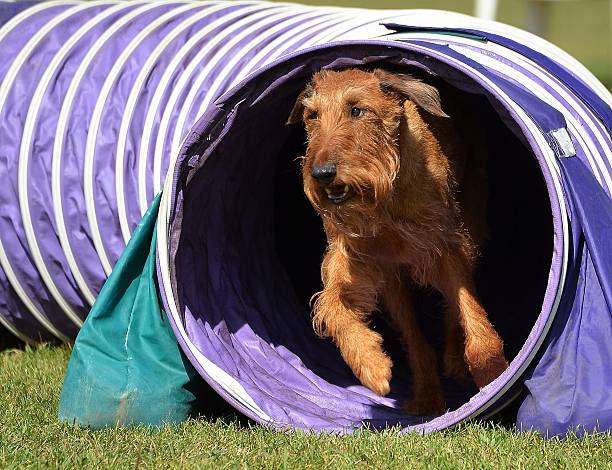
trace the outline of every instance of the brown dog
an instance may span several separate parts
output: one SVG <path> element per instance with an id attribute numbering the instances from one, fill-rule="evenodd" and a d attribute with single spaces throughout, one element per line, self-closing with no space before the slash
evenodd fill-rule
<path id="1" fill-rule="evenodd" d="M 287 123 L 305 122 L 309 142 L 302 166 L 305 193 L 323 220 L 328 246 L 322 265 L 323 290 L 316 298 L 313 309 L 315 330 L 322 336 L 332 336 L 345 360 L 362 383 L 380 396 L 389 393 L 392 362 L 382 349 L 382 337 L 368 326 L 370 315 L 382 302 L 400 333 L 406 349 L 414 383 L 414 398 L 403 406 L 407 412 L 415 414 L 432 414 L 445 410 L 435 352 L 425 339 L 417 323 L 411 299 L 410 282 L 433 287 L 441 293 L 447 304 L 446 326 L 445 373 L 453 377 L 465 377 L 467 365 L 476 384 L 483 387 L 500 375 L 507 366 L 501 341 L 476 297 L 472 273 L 476 253 L 475 242 L 485 237 L 484 211 L 486 198 L 478 193 L 484 177 L 482 151 L 472 148 L 462 132 L 475 130 L 468 115 L 450 119 L 441 109 L 439 92 L 435 88 L 407 75 L 394 74 L 381 70 L 368 71 L 350 69 L 342 71 L 320 71 L 300 95 Z M 466 189 L 456 197 L 456 186 L 461 180 Z M 456 129 L 457 121 L 465 129 Z"/>

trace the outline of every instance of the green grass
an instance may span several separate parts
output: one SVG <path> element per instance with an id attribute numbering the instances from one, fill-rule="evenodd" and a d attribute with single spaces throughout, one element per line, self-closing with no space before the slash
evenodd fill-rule
<path id="1" fill-rule="evenodd" d="M 10 349 L 0 353 L 0 468 L 198 468 L 231 469 L 256 468 L 320 469 L 449 468 L 554 468 L 583 469 L 612 468 L 612 436 L 603 434 L 577 439 L 544 441 L 535 434 L 519 433 L 494 425 L 470 424 L 454 430 L 425 436 L 400 435 L 396 429 L 380 433 L 363 431 L 347 437 L 298 433 L 278 433 L 231 415 L 221 418 L 192 420 L 179 426 L 160 429 L 138 428 L 95 431 L 77 428 L 56 422 L 56 412 L 62 380 L 69 353 L 66 347 L 41 346 L 35 349 Z"/>

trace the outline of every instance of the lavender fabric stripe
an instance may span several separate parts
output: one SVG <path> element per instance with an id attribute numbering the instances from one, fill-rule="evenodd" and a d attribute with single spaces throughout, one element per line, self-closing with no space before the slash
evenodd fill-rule
<path id="1" fill-rule="evenodd" d="M 100 30 L 92 43 L 82 50 L 87 54 L 75 64 L 76 70 L 70 70 L 66 77 L 59 114 L 59 120 L 53 142 L 53 155 L 52 180 L 56 225 L 64 228 L 61 232 L 62 247 L 67 256 L 74 258 L 87 254 L 85 261 L 102 274 L 90 285 L 90 289 L 102 284 L 106 276 L 94 242 L 89 224 L 83 190 L 83 166 L 84 144 L 87 138 L 87 125 L 80 135 L 70 124 L 76 111 L 78 124 L 91 120 L 92 107 L 99 92 L 95 67 L 100 51 L 106 47 L 114 47 L 108 43 L 118 31 L 128 29 L 135 17 L 158 7 L 158 5 L 135 2 L 119 5 L 124 13 L 116 18 L 116 22 L 110 23 L 107 29 Z M 73 163 L 69 159 L 69 150 L 77 153 Z M 79 266 L 75 261 L 76 265 L 73 269 L 80 272 Z M 70 224 L 76 224 L 73 231 Z M 64 197 L 67 191 L 69 197 Z"/>
<path id="2" fill-rule="evenodd" d="M 70 48 L 57 66 L 47 83 L 40 83 L 39 86 L 44 86 L 44 98 L 37 113 L 31 152 L 36 154 L 37 160 L 44 162 L 45 171 L 32 181 L 41 186 L 47 197 L 54 202 L 53 210 L 54 220 L 52 224 L 45 222 L 53 227 L 55 236 L 39 240 L 41 250 L 45 253 L 49 253 L 50 249 L 45 249 L 45 245 L 53 244 L 54 250 L 61 250 L 61 256 L 67 259 L 70 253 L 61 242 L 60 225 L 65 225 L 60 222 L 59 213 L 68 202 L 63 203 L 58 207 L 53 197 L 53 170 L 47 171 L 53 167 L 54 146 L 61 109 L 71 81 L 65 79 L 75 75 L 77 69 L 87 52 L 100 35 L 121 16 L 137 7 L 138 5 L 117 4 L 108 6 L 102 15 L 94 16 L 80 26 L 84 32 Z M 80 241 L 73 242 L 76 246 L 76 254 L 72 252 L 73 262 L 67 272 L 72 272 L 73 277 L 82 276 L 79 287 L 88 303 L 84 307 L 86 313 L 92 301 L 91 297 L 96 296 L 102 286 L 105 276 L 94 248 L 83 235 L 84 227 L 80 227 L 80 233 L 72 233 L 73 237 Z M 64 174 L 71 174 L 75 169 L 65 169 Z M 70 234 L 66 235 L 70 244 Z M 82 287 L 83 281 L 87 287 Z"/>
<path id="3" fill-rule="evenodd" d="M 323 15 L 319 15 L 315 18 L 301 24 L 299 28 L 291 28 L 273 41 L 269 42 L 266 47 L 259 51 L 245 66 L 241 67 L 239 73 L 231 82 L 230 89 L 255 70 L 264 66 L 293 48 L 298 44 L 306 44 L 310 42 L 317 43 L 318 38 L 330 29 L 346 22 L 349 17 L 346 13 L 342 14 L 337 12 Z"/>
<path id="4" fill-rule="evenodd" d="M 244 17 L 252 15 L 253 11 L 262 9 L 259 4 L 252 5 L 232 4 L 231 11 L 226 10 L 211 22 L 204 30 L 208 31 L 207 36 L 207 41 L 201 43 L 200 49 L 187 56 L 177 78 L 154 109 L 146 111 L 144 132 L 139 141 L 138 168 L 139 196 L 140 213 L 145 213 L 148 202 L 153 196 L 153 188 L 157 175 L 157 166 L 162 167 L 162 162 L 157 160 L 158 155 L 157 148 L 163 146 L 158 141 L 163 140 L 170 131 L 160 129 L 173 129 L 179 110 L 179 104 L 184 103 L 188 91 L 194 88 L 194 74 L 199 72 L 206 64 L 208 59 L 225 37 L 228 27 L 241 25 Z M 166 154 L 159 152 L 159 160 L 167 158 Z M 147 173 L 153 175 L 153 181 L 146 177 Z M 158 118 L 154 119 L 155 114 L 161 114 Z M 163 126 L 169 123 L 167 128 Z"/>
<path id="5" fill-rule="evenodd" d="M 44 267 L 37 266 L 40 273 L 45 268 L 51 276 L 51 280 L 74 313 L 83 320 L 90 307 L 90 302 L 84 296 L 76 282 L 61 245 L 55 221 L 55 209 L 53 202 L 51 172 L 53 153 L 53 145 L 59 112 L 65 91 L 61 85 L 67 86 L 66 81 L 59 80 L 56 74 L 50 83 L 59 82 L 57 86 L 51 87 L 52 94 L 46 89 L 35 119 L 35 126 L 32 131 L 29 149 L 25 149 L 29 154 L 19 156 L 21 166 L 27 164 L 27 186 L 26 191 L 30 215 L 29 220 L 24 219 L 25 224 L 31 223 L 36 239 L 29 242 L 30 253 L 34 251 L 33 243 L 36 243 L 44 261 Z M 61 75 L 66 76 L 72 75 L 88 46 L 115 18 L 111 18 L 98 27 L 89 32 L 84 41 L 80 41 L 73 50 L 73 55 L 60 65 Z M 89 286 L 93 286 L 95 293 L 99 291 L 104 274 L 94 269 L 100 265 L 91 253 L 80 252 L 78 257 L 86 267 L 85 271 Z M 92 17 L 106 11 L 112 5 L 104 5 L 93 15 L 89 9 L 79 18 L 73 18 L 72 25 L 79 28 Z M 71 33 L 66 27 L 58 31 L 62 41 L 58 46 L 63 46 L 63 42 Z M 23 130 L 22 145 L 26 137 L 27 129 Z M 34 105 L 33 101 L 28 112 L 28 117 Z M 42 77 L 34 83 L 41 84 Z M 22 203 L 22 215 L 24 210 Z M 45 68 L 40 69 L 46 72 Z"/>
<path id="6" fill-rule="evenodd" d="M 49 8 L 39 12 L 31 14 L 26 11 L 22 13 L 28 14 L 27 20 L 22 21 L 17 28 L 13 28 L 4 38 L 0 43 L 0 47 L 2 52 L 2 57 L 6 59 L 0 62 L 0 76 L 4 76 L 6 71 L 12 62 L 22 48 L 41 27 L 48 22 L 49 18 L 53 17 L 69 8 L 68 4 Z M 24 2 L 20 2 L 19 4 L 16 3 L 10 4 L 16 6 Z M 0 29 L 4 26 L 0 22 Z M 6 3 L 0 3 L 1 5 Z"/>
<path id="7" fill-rule="evenodd" d="M 255 64 L 247 63 L 247 59 L 250 60 L 254 52 L 259 52 L 260 47 L 253 51 L 236 67 L 236 71 L 241 73 L 246 72 L 250 73 L 265 64 L 270 54 L 276 54 L 280 51 L 284 51 L 285 44 L 281 42 L 277 47 L 264 56 Z M 304 31 L 308 34 L 301 34 L 303 40 L 307 41 L 315 36 L 327 27 L 339 24 L 342 20 L 335 15 L 329 15 L 319 15 L 315 19 L 319 21 L 323 18 L 326 20 L 316 26 L 309 27 Z M 283 29 L 282 35 L 275 36 L 270 40 L 283 39 L 293 39 L 293 31 L 298 28 L 302 28 L 304 24 L 309 22 L 309 20 L 298 21 L 292 28 Z M 166 175 L 169 169 L 170 162 L 167 158 L 162 164 L 160 175 Z M 178 116 L 174 115 L 171 117 L 169 129 L 172 129 L 175 122 Z M 227 84 L 233 83 L 236 73 L 232 73 L 230 77 L 228 77 Z M 194 77 L 198 75 L 198 71 L 205 65 L 206 58 L 204 58 L 201 66 L 194 73 Z M 200 86 L 200 94 L 205 91 L 204 86 Z M 160 183 L 161 185 L 166 176 L 162 176 Z M 169 139 L 171 135 L 170 130 L 166 138 Z M 191 122 L 195 115 L 186 122 Z M 267 45 L 270 41 L 266 41 L 263 45 Z M 183 133 L 185 134 L 190 129 L 186 129 Z M 151 196 L 154 190 L 150 188 Z M 216 94 L 221 95 L 223 90 Z M 173 151 L 166 154 L 172 155 Z M 328 19 L 332 16 L 335 19 Z M 181 136 L 184 140 L 185 135 Z M 169 140 L 165 141 L 169 144 Z M 291 45 L 285 46 L 290 47 Z"/>
<path id="8" fill-rule="evenodd" d="M 87 126 L 98 92 L 99 83 L 96 78 L 104 64 L 103 53 L 95 59 L 95 66 L 89 69 L 80 83 L 75 100 L 72 104 L 63 140 L 63 149 L 59 172 L 61 176 L 60 190 L 64 224 L 68 238 L 68 243 L 77 260 L 80 269 L 87 277 L 91 289 L 97 294 L 106 277 L 101 268 L 99 258 L 91 239 L 91 230 L 87 220 L 82 181 L 85 144 L 87 133 Z M 76 69 L 80 66 L 84 55 L 114 21 L 105 23 L 106 28 L 97 28 L 95 34 L 91 36 L 87 44 L 78 49 L 80 55 L 79 59 L 70 62 L 70 67 L 61 72 L 65 80 L 59 80 L 60 94 L 56 116 L 65 104 L 66 92 L 71 85 Z M 130 13 L 142 4 L 136 3 L 114 17 L 115 21 Z M 133 22 L 134 28 L 151 20 L 155 14 L 151 12 L 141 23 Z M 131 29 L 125 28 L 125 36 L 129 37 Z M 114 45 L 110 43 L 107 47 L 116 50 Z M 51 142 L 57 137 L 54 132 Z"/>
<path id="9" fill-rule="evenodd" d="M 63 142 L 61 169 L 61 186 L 65 223 L 69 237 L 69 243 L 75 253 L 88 253 L 87 258 L 95 264 L 91 267 L 99 273 L 101 267 L 98 255 L 92 240 L 83 191 L 84 159 L 89 123 L 102 83 L 98 77 L 106 77 L 116 59 L 117 43 L 122 45 L 128 43 L 141 29 L 163 13 L 174 7 L 174 3 L 159 6 L 139 16 L 121 29 L 101 49 L 78 86 L 77 92 L 71 108 Z M 113 252 L 112 263 L 116 262 L 123 247 L 119 246 Z M 106 193 L 103 192 L 95 203 L 101 206 L 106 203 Z M 98 289 L 106 277 L 102 274 L 94 285 Z M 111 152 L 103 157 L 114 162 Z M 130 11 L 124 12 L 122 16 L 126 15 Z M 116 223 L 112 218 L 110 223 Z M 136 8 L 142 4 L 135 4 Z"/>
<path id="10" fill-rule="evenodd" d="M 230 60 L 219 64 L 219 70 L 209 87 L 210 88 L 204 96 L 203 101 L 197 106 L 192 109 L 199 109 L 188 122 L 194 122 L 215 99 L 229 89 L 232 83 L 232 77 L 234 76 L 249 63 L 249 59 L 262 47 L 288 31 L 291 31 L 307 20 L 312 17 L 313 13 L 306 11 L 284 14 L 279 20 L 268 26 L 264 25 L 260 28 L 242 39 L 236 45 L 228 56 Z M 316 17 L 320 17 L 321 13 L 315 12 Z M 270 35 L 273 31 L 275 35 Z"/>
<path id="11" fill-rule="evenodd" d="M 601 122 L 591 113 L 591 109 L 562 82 L 545 69 L 538 69 L 536 73 L 527 69 L 517 62 L 513 62 L 496 53 L 478 45 L 470 46 L 461 43 L 461 48 L 467 48 L 494 58 L 498 63 L 512 67 L 513 77 L 506 77 L 513 80 L 516 85 L 527 91 L 531 90 L 529 84 L 524 83 L 519 74 L 542 87 L 546 92 L 551 94 L 560 104 L 559 108 L 567 115 L 571 115 L 577 122 L 577 126 L 568 122 L 568 127 L 575 140 L 574 144 L 583 148 L 584 152 L 594 153 L 598 154 L 605 168 L 600 168 L 600 163 L 593 163 L 593 158 L 587 159 L 585 153 L 580 152 L 578 156 L 590 169 L 594 175 L 610 175 L 612 171 L 612 161 L 606 153 L 610 154 L 611 143 L 609 134 L 602 126 Z M 560 90 L 564 90 L 571 98 L 571 103 L 562 95 Z M 608 185 L 604 185 L 604 190 L 610 194 L 612 189 Z M 544 76 L 553 82 L 558 88 L 552 86 L 545 80 Z M 586 136 L 590 141 L 584 141 Z"/>
<path id="12" fill-rule="evenodd" d="M 422 41 L 409 41 L 411 43 L 454 59 L 463 63 L 468 67 L 486 76 L 497 86 L 506 93 L 526 111 L 527 111 L 540 128 L 545 133 L 564 127 L 565 123 L 564 117 L 560 111 L 550 106 L 516 83 L 507 79 L 506 77 L 494 72 L 490 69 L 443 44 L 432 44 Z"/>
<path id="13" fill-rule="evenodd" d="M 26 306 L 20 300 L 18 296 L 12 291 L 8 280 L 3 270 L 0 268 L 0 318 L 26 338 L 29 342 L 48 341 L 52 341 L 55 337 L 45 329 L 32 315 Z"/>
<path id="14" fill-rule="evenodd" d="M 488 38 L 519 52 L 523 55 L 532 59 L 554 74 L 570 88 L 598 115 L 609 132 L 612 131 L 612 111 L 610 107 L 610 103 L 606 103 L 596 94 L 581 80 L 570 71 L 567 70 L 552 58 L 533 50 L 528 46 L 509 39 L 502 36 L 489 34 Z"/>
<path id="15" fill-rule="evenodd" d="M 175 85 L 185 68 L 199 47 L 208 40 L 208 36 L 203 38 L 184 56 L 176 68 L 172 70 L 172 74 L 166 88 L 161 91 L 159 82 L 167 71 L 170 64 L 183 45 L 205 26 L 220 18 L 227 16 L 231 12 L 243 9 L 242 5 L 226 4 L 221 11 L 210 12 L 208 8 L 204 10 L 206 16 L 182 31 L 178 37 L 165 46 L 146 78 L 145 88 L 138 91 L 136 104 L 129 123 L 129 134 L 125 143 L 123 179 L 124 200 L 130 231 L 134 229 L 140 220 L 140 209 L 138 205 L 138 192 L 139 178 L 137 157 L 140 153 L 140 144 L 147 115 L 150 111 L 156 116 L 155 120 L 159 121 L 161 112 L 165 108 L 170 90 Z M 153 168 L 149 165 L 146 174 L 146 184 L 151 190 L 148 201 L 153 199 L 151 177 Z M 153 97 L 158 94 L 164 95 L 157 109 L 151 109 Z M 130 92 L 134 92 L 133 88 Z"/>
<path id="16" fill-rule="evenodd" d="M 155 163 L 160 161 L 159 153 L 166 154 L 173 154 L 189 127 L 189 123 L 195 122 L 203 110 L 202 105 L 204 101 L 210 101 L 211 93 L 218 96 L 220 92 L 212 88 L 215 84 L 215 80 L 222 74 L 228 73 L 228 83 L 231 79 L 231 76 L 239 71 L 227 71 L 226 67 L 243 49 L 250 50 L 249 43 L 259 41 L 259 36 L 273 30 L 278 25 L 282 24 L 289 19 L 303 15 L 307 10 L 303 7 L 296 11 L 287 11 L 287 6 L 280 8 L 271 8 L 263 13 L 263 18 L 259 12 L 252 15 L 257 21 L 248 22 L 231 36 L 224 39 L 224 43 L 215 52 L 210 58 L 203 71 L 207 71 L 206 76 L 201 72 L 181 107 L 177 121 L 168 127 L 167 134 L 160 128 L 160 136 L 156 142 Z M 222 83 L 222 88 L 229 85 Z M 160 181 L 164 179 L 160 176 Z"/>
<path id="17" fill-rule="evenodd" d="M 606 127 L 609 133 L 612 128 L 612 111 L 609 103 L 604 102 L 583 80 L 566 68 L 553 57 L 548 56 L 514 40 L 488 31 L 468 28 L 430 27 L 413 26 L 394 23 L 384 25 L 392 30 L 399 32 L 409 32 L 428 31 L 433 32 L 460 33 L 472 34 L 494 42 L 517 52 L 523 56 L 532 59 L 545 69 L 552 73 L 588 105 L 595 113 Z"/>
<path id="18" fill-rule="evenodd" d="M 95 214 L 104 248 L 110 262 L 114 265 L 125 247 L 117 214 L 117 206 L 115 188 L 115 147 L 120 116 L 124 109 L 129 90 L 142 65 L 146 60 L 151 50 L 164 36 L 169 31 L 189 13 L 205 8 L 204 4 L 188 12 L 171 14 L 182 5 L 172 4 L 165 7 L 157 8 L 140 17 L 129 26 L 128 32 L 116 37 L 125 47 L 138 37 L 144 28 L 166 13 L 173 15 L 168 20 L 148 34 L 130 55 L 113 84 L 104 107 L 95 142 L 94 154 L 93 181 Z M 108 66 L 115 66 L 118 58 L 114 43 L 110 43 L 109 47 L 105 47 L 99 56 L 99 60 L 107 62 Z M 127 194 L 130 199 L 137 196 L 134 194 Z M 89 177 L 84 173 L 84 179 Z"/>
<path id="19" fill-rule="evenodd" d="M 3 25 L 15 16 L 32 6 L 38 3 L 37 1 L 33 1 L 23 0 L 25 1 L 15 2 L 0 1 L 0 27 Z"/>
<path id="20" fill-rule="evenodd" d="M 7 34 L 2 34 L 3 38 L 0 42 L 0 48 L 2 59 L 0 63 L 0 79 L 4 76 L 13 59 L 32 36 L 37 31 L 53 16 L 66 10 L 69 5 L 56 5 L 35 13 L 24 12 L 33 2 L 8 3 L 4 2 L 0 4 L 2 15 L 0 22 L 0 32 L 9 26 L 7 23 L 27 15 L 27 20 L 22 21 L 18 27 L 14 28 Z M 15 328 L 31 340 L 36 341 L 41 340 L 49 342 L 53 337 L 38 321 L 21 301 L 1 268 L 0 269 L 0 315 Z M 6 175 L 8 171 L 7 161 L 2 158 L 4 170 L 0 172 Z"/>
<path id="21" fill-rule="evenodd" d="M 578 122 L 577 126 L 572 125 L 574 137 L 577 132 L 587 135 L 590 140 L 588 144 L 581 137 L 579 145 L 584 148 L 588 146 L 588 151 L 599 154 L 604 165 L 603 169 L 593 165 L 584 155 L 578 155 L 595 175 L 612 174 L 612 160 L 609 156 L 612 145 L 609 132 L 605 128 L 600 120 L 593 115 L 590 107 L 586 105 L 581 98 L 573 94 L 572 90 L 563 82 L 543 68 L 538 69 L 538 73 L 532 72 L 519 63 L 513 62 L 495 53 L 488 51 L 487 54 L 499 62 L 509 66 L 517 73 L 521 73 L 538 84 L 559 102 L 564 113 L 569 114 Z M 553 81 L 558 88 L 551 86 L 544 80 L 544 76 Z M 571 103 L 562 95 L 560 90 L 564 90 L 572 99 Z M 484 49 L 474 45 L 471 49 L 478 51 L 484 51 Z M 604 185 L 604 189 L 611 195 L 611 190 L 609 186 Z M 522 82 L 520 80 L 516 82 L 520 87 Z M 525 89 L 529 88 L 523 85 Z"/>
<path id="22" fill-rule="evenodd" d="M 30 98 L 36 86 L 37 80 L 42 74 L 53 55 L 61 46 L 66 34 L 71 34 L 79 24 L 73 18 L 85 18 L 93 11 L 100 11 L 100 7 L 94 7 L 71 16 L 47 34 L 35 48 L 28 59 L 38 65 L 37 69 L 22 68 L 13 84 L 0 117 L 0 126 L 4 126 L 3 133 L 11 137 L 5 141 L 1 152 L 5 155 L 8 165 L 7 171 L 1 174 L 9 180 L 11 187 L 17 188 L 19 183 L 17 177 L 19 150 L 24 119 L 30 102 Z M 2 204 L 10 213 L 11 223 L 10 228 L 0 223 L 0 230 L 7 255 L 14 270 L 28 296 L 40 310 L 63 332 L 68 332 L 68 336 L 74 335 L 77 330 L 76 325 L 65 316 L 45 285 L 41 281 L 37 268 L 33 265 L 29 251 L 25 250 L 28 245 L 21 221 L 20 207 L 17 194 L 2 194 Z M 72 291 L 68 301 L 78 309 L 82 306 L 82 300 L 68 284 L 63 288 Z M 46 214 L 53 212 L 48 205 L 42 220 L 46 220 Z M 49 200 L 43 199 L 42 204 L 48 204 Z"/>

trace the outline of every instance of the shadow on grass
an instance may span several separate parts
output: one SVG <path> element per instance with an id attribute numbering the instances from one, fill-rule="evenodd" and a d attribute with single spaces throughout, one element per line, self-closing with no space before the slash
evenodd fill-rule
<path id="1" fill-rule="evenodd" d="M 6 329 L 4 326 L 0 325 L 0 352 L 10 349 L 19 349 L 23 350 L 25 347 L 25 343 L 20 340 Z"/>
<path id="2" fill-rule="evenodd" d="M 521 402 L 524 397 L 521 395 L 513 400 L 512 402 L 494 415 L 483 421 L 483 423 L 488 423 L 495 425 L 508 431 L 516 431 L 516 418 Z"/>
<path id="3" fill-rule="evenodd" d="M 258 425 L 255 421 L 245 416 L 239 412 L 216 392 L 201 376 L 197 375 L 185 386 L 197 399 L 193 406 L 189 417 L 195 420 L 211 423 L 221 421 L 225 424 L 232 424 L 242 429 L 246 429 Z"/>

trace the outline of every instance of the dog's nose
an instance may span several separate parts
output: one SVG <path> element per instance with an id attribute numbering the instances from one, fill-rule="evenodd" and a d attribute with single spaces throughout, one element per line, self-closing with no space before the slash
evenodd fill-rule
<path id="1" fill-rule="evenodd" d="M 313 166 L 311 172 L 311 176 L 316 179 L 320 183 L 325 184 L 329 184 L 335 179 L 336 175 L 336 168 L 335 164 L 326 164 L 318 166 Z"/>

